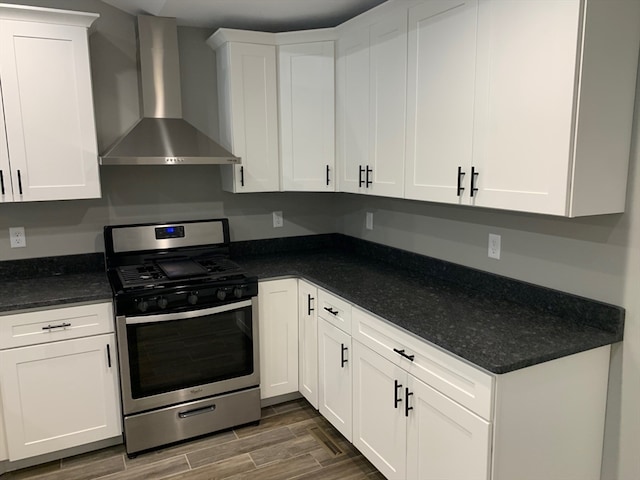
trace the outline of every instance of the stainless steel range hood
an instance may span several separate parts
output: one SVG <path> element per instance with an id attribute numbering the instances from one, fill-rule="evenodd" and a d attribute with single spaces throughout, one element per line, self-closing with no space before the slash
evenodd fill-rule
<path id="1" fill-rule="evenodd" d="M 188 122 L 182 118 L 179 59 L 176 22 L 174 18 L 170 18 L 141 15 L 137 17 L 138 23 L 139 83 L 141 107 L 143 116 L 126 134 L 111 146 L 100 158 L 101 165 L 165 165 L 188 164 L 222 164 L 239 163 L 240 159 L 215 142 Z"/>

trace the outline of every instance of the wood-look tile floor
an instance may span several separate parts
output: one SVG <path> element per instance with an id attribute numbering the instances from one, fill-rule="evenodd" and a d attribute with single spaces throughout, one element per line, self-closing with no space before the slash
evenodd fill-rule
<path id="1" fill-rule="evenodd" d="M 247 426 L 219 433 L 203 438 L 169 447 L 129 459 L 125 453 L 124 446 L 120 445 L 26 469 L 10 472 L 0 476 L 4 480 L 135 480 L 141 479 L 200 480 L 280 480 L 293 479 L 316 480 L 384 480 L 383 476 L 313 408 L 305 400 L 297 400 L 263 409 L 261 423 L 256 426 Z"/>

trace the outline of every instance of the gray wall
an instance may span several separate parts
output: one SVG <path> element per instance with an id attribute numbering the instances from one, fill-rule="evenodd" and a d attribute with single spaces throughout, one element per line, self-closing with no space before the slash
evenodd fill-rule
<path id="1" fill-rule="evenodd" d="M 104 224 L 225 216 L 231 219 L 233 238 L 239 240 L 336 231 L 623 306 L 627 311 L 625 342 L 613 350 L 603 475 L 604 480 L 628 480 L 640 478 L 640 466 L 637 449 L 640 442 L 640 258 L 640 169 L 638 148 L 640 129 L 636 120 L 631 166 L 627 214 L 569 219 L 343 194 L 306 194 L 284 193 L 233 195 L 221 191 L 218 167 L 102 167 L 103 199 L 94 200 L 0 205 L 0 260 L 102 251 L 101 229 Z M 67 0 L 23 0 L 12 2 L 100 12 L 101 16 L 90 39 L 99 145 L 102 150 L 138 118 L 133 18 L 96 0 L 79 1 Z M 202 42 L 211 32 L 202 29 L 180 28 L 179 33 L 182 66 L 185 116 L 216 139 L 218 131 L 214 55 Z M 9 249 L 8 226 L 26 226 L 27 249 Z M 487 259 L 487 237 L 489 232 L 502 234 L 502 257 L 499 261 Z M 270 211 L 284 210 L 285 228 L 272 229 Z M 364 230 L 365 211 L 374 211 L 374 231 Z"/>

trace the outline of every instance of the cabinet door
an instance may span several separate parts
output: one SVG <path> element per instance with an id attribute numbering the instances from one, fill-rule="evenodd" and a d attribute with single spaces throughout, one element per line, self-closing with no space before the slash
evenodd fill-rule
<path id="1" fill-rule="evenodd" d="M 298 298 L 299 342 L 299 391 L 311 404 L 314 408 L 318 409 L 318 318 L 317 314 L 318 296 L 318 292 L 316 287 L 304 281 L 298 280 Z"/>
<path id="2" fill-rule="evenodd" d="M 100 188 L 95 125 L 90 72 L 87 30 L 83 27 L 5 20 L 0 20 L 0 81 L 3 93 L 7 140 L 10 154 L 15 201 L 74 199 L 100 197 Z"/>
<path id="3" fill-rule="evenodd" d="M 298 334 L 297 279 L 292 279 L 267 281 L 259 283 L 259 323 L 261 398 L 264 399 L 298 391 Z"/>
<path id="4" fill-rule="evenodd" d="M 370 143 L 369 138 L 369 28 L 356 28 L 342 32 L 337 44 L 338 52 L 336 71 L 336 106 L 337 110 L 336 157 L 339 180 L 338 189 L 343 192 L 358 193 L 364 193 L 364 176 L 360 173 L 369 160 Z"/>
<path id="5" fill-rule="evenodd" d="M 9 459 L 14 461 L 121 435 L 121 424 L 117 378 L 115 334 L 108 334 L 39 345 L 10 349 L 0 352 L 0 378 L 2 385 L 2 397 L 7 438 Z"/>
<path id="6" fill-rule="evenodd" d="M 351 337 L 324 320 L 320 320 L 318 326 L 319 343 L 318 348 L 319 376 L 319 411 L 342 435 L 350 441 L 352 440 L 352 364 Z"/>
<path id="7" fill-rule="evenodd" d="M 283 191 L 333 191 L 335 187 L 335 139 L 334 41 L 279 46 L 280 151 L 282 172 Z"/>
<path id="8" fill-rule="evenodd" d="M 364 178 L 371 182 L 366 189 L 367 193 L 381 196 L 402 197 L 404 184 L 406 101 L 407 56 L 407 18 L 405 9 L 398 9 L 370 27 L 370 88 L 369 127 L 370 153 Z"/>
<path id="9" fill-rule="evenodd" d="M 4 111 L 2 90 L 0 87 L 0 203 L 13 201 L 13 197 L 11 181 L 11 176 L 6 135 L 6 130 L 4 118 Z"/>
<path id="10" fill-rule="evenodd" d="M 386 478 L 396 480 L 404 479 L 406 475 L 406 450 L 407 442 L 406 433 L 405 405 L 407 401 L 405 394 L 407 386 L 407 373 L 399 367 L 358 342 L 353 341 L 353 366 L 354 370 L 353 383 L 353 443 L 365 456 Z"/>
<path id="11" fill-rule="evenodd" d="M 223 188 L 239 193 L 248 192 L 275 191 L 279 190 L 279 165 L 276 54 L 275 46 L 232 42 L 219 52 L 220 58 L 218 65 L 227 63 L 218 74 L 227 76 L 219 80 L 222 95 L 228 95 L 228 104 L 223 110 L 224 114 L 220 124 L 228 124 L 220 129 L 226 132 L 223 136 L 231 139 L 230 147 L 234 155 L 241 157 L 241 165 L 226 166 L 225 174 L 230 171 L 234 174 L 231 182 L 223 183 Z"/>
<path id="12" fill-rule="evenodd" d="M 409 395 L 407 400 L 409 404 L 407 435 L 407 480 L 489 480 L 491 433 L 490 424 L 429 386 L 409 375 L 408 380 Z"/>
<path id="13" fill-rule="evenodd" d="M 477 10 L 477 0 L 441 0 L 421 3 L 409 10 L 407 116 L 405 198 L 452 203 L 468 203 L 472 150 Z M 463 189 L 458 190 L 458 181 Z"/>
<path id="14" fill-rule="evenodd" d="M 581 0 L 559 0 L 551 2 L 541 2 L 537 0 L 505 1 L 485 0 L 479 4 L 477 66 L 477 82 L 474 151 L 473 163 L 478 173 L 475 183 L 478 190 L 473 201 L 475 205 L 496 208 L 562 215 L 566 213 L 571 164 L 577 61 Z"/>

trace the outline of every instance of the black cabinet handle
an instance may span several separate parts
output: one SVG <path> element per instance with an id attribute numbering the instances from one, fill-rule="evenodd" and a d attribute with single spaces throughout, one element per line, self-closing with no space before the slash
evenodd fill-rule
<path id="1" fill-rule="evenodd" d="M 365 187 L 368 188 L 372 183 L 371 179 L 370 181 L 369 178 L 369 174 L 372 173 L 372 168 L 371 170 L 367 164 L 366 171 L 366 178 Z"/>
<path id="2" fill-rule="evenodd" d="M 54 325 L 52 325 L 50 324 L 44 327 L 42 327 L 42 330 L 50 330 L 58 328 L 63 328 L 70 327 L 71 325 L 71 323 L 63 322 L 62 324 Z"/>
<path id="3" fill-rule="evenodd" d="M 108 369 L 109 367 L 110 369 L 112 365 L 111 362 L 110 346 L 108 343 L 106 346 L 107 354 Z"/>
<path id="4" fill-rule="evenodd" d="M 361 187 L 362 187 L 365 182 L 364 181 L 362 178 L 364 172 L 365 172 L 364 168 L 360 165 L 359 166 L 359 175 L 358 186 Z"/>
<path id="5" fill-rule="evenodd" d="M 328 307 L 324 307 L 325 310 L 331 314 L 335 316 L 340 312 L 338 311 L 334 311 L 332 308 Z"/>
<path id="6" fill-rule="evenodd" d="M 470 196 L 473 197 L 476 191 L 477 193 L 478 189 L 475 185 L 476 185 L 476 180 L 480 172 L 476 171 L 475 167 L 472 167 L 471 172 L 471 181 Z"/>
<path id="7" fill-rule="evenodd" d="M 341 368 L 344 368 L 345 364 L 349 363 L 348 362 L 348 359 L 346 359 L 344 353 L 349 349 L 345 345 L 341 343 Z"/>
<path id="8" fill-rule="evenodd" d="M 415 355 L 410 355 L 406 354 L 404 349 L 401 350 L 394 348 L 393 351 L 404 357 L 411 361 L 414 361 Z"/>
<path id="9" fill-rule="evenodd" d="M 402 388 L 402 385 L 396 380 L 394 380 L 394 408 L 398 409 L 398 404 L 403 401 L 402 400 L 398 395 L 398 391 Z"/>
<path id="10" fill-rule="evenodd" d="M 240 166 L 240 182 L 241 186 L 245 186 L 244 179 L 244 171 L 243 166 Z"/>
<path id="11" fill-rule="evenodd" d="M 23 193 L 22 189 L 21 174 L 20 170 L 18 168 L 17 173 L 19 188 L 19 194 L 22 195 Z"/>
<path id="12" fill-rule="evenodd" d="M 330 184 L 330 166 L 328 165 L 326 165 L 326 185 L 329 186 Z"/>
<path id="13" fill-rule="evenodd" d="M 314 311 L 314 308 L 311 307 L 311 303 L 314 299 L 309 293 L 308 295 L 308 315 L 311 315 L 311 312 Z"/>
<path id="14" fill-rule="evenodd" d="M 5 190 L 3 174 L 2 170 L 0 170 L 0 186 L 1 194 L 3 195 L 5 194 Z"/>
<path id="15" fill-rule="evenodd" d="M 409 406 L 409 397 L 413 395 L 413 392 L 409 392 L 409 388 L 405 388 L 405 417 L 409 417 L 409 411 L 414 409 L 413 408 Z"/>
<path id="16" fill-rule="evenodd" d="M 462 167 L 460 166 L 458 167 L 457 186 L 457 196 L 461 196 L 462 192 L 464 191 L 464 187 L 462 187 L 462 178 L 465 174 L 466 173 L 462 171 Z"/>

